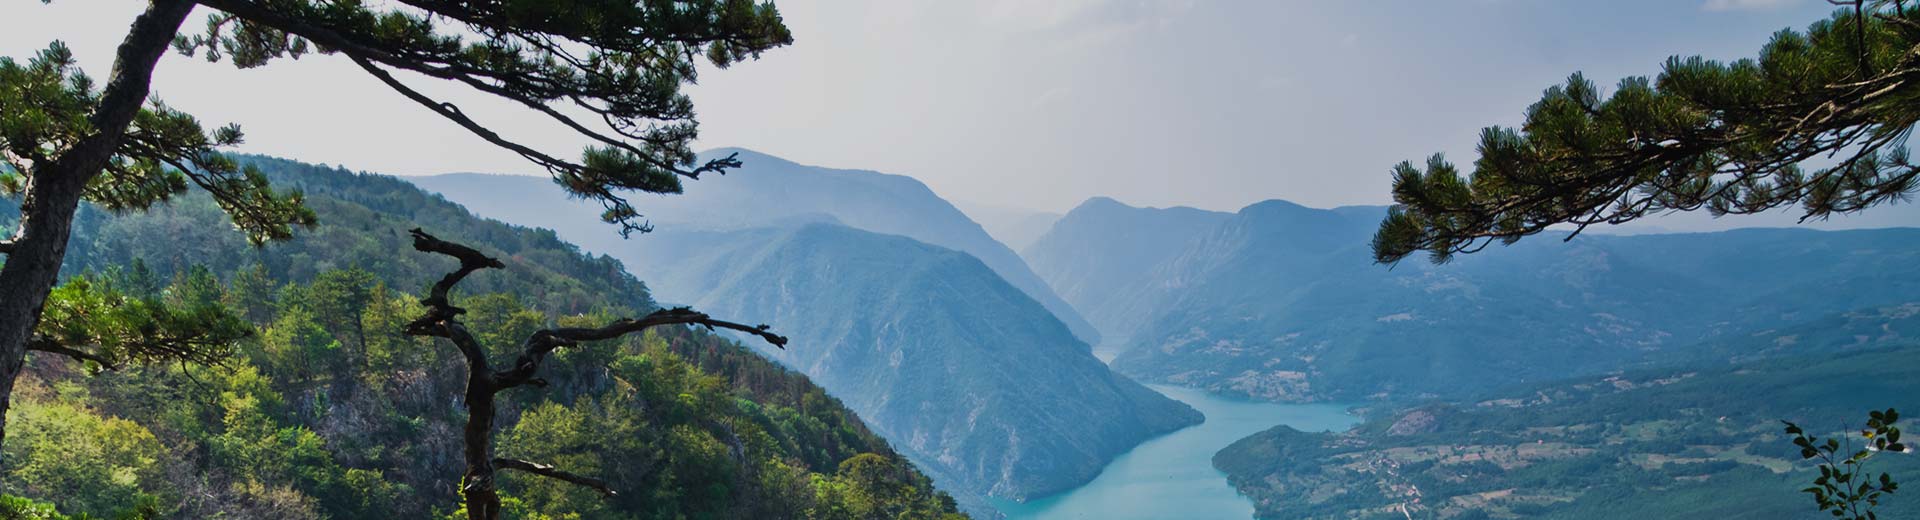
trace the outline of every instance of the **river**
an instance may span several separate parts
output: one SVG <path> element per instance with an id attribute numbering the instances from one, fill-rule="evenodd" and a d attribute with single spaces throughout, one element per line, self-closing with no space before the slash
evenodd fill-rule
<path id="1" fill-rule="evenodd" d="M 1214 395 L 1200 390 L 1175 386 L 1147 385 L 1166 396 L 1186 403 L 1206 415 L 1205 423 L 1152 439 L 1115 458 L 1094 480 L 1073 490 L 1024 502 L 993 499 L 993 504 L 1012 520 L 1251 519 L 1254 511 L 1252 503 L 1229 485 L 1224 474 L 1213 468 L 1210 460 L 1216 452 L 1235 441 L 1282 423 L 1306 431 L 1344 430 L 1359 422 L 1357 417 L 1347 414 L 1345 405 L 1323 404 L 1300 405 L 1259 402 Z"/>

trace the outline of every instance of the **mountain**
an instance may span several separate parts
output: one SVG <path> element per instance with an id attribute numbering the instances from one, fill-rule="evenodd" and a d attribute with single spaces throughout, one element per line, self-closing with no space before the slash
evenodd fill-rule
<path id="1" fill-rule="evenodd" d="M 716 180 L 775 179 L 787 184 L 833 184 L 845 187 L 840 192 L 816 194 L 801 186 L 759 189 L 718 188 L 701 203 L 713 206 L 685 208 L 643 201 L 657 230 L 624 242 L 546 180 L 523 177 L 464 175 L 415 179 L 425 187 L 452 186 L 449 196 L 517 224 L 558 227 L 560 236 L 583 236 L 588 249 L 610 253 L 657 287 L 660 299 L 719 312 L 774 312 L 760 317 L 796 340 L 792 349 L 765 353 L 812 377 L 864 415 L 872 425 L 952 490 L 1017 498 L 1045 495 L 1087 481 L 1113 456 L 1150 437 L 1200 420 L 1194 411 L 1110 372 L 1062 320 L 979 256 L 926 241 L 874 231 L 880 220 L 891 229 L 919 230 L 940 220 L 914 217 L 906 208 L 883 220 L 875 208 L 930 194 L 910 179 L 864 172 L 752 169 L 770 159 L 743 155 L 747 170 L 688 185 L 696 193 Z M 745 208 L 750 217 L 705 219 L 686 216 L 714 214 L 724 207 Z M 763 200 L 769 190 L 788 194 L 781 203 Z M 866 185 L 874 183 L 904 193 L 887 196 Z M 962 217 L 956 223 L 979 229 Z M 870 223 L 849 226 L 848 218 Z"/>
<path id="2" fill-rule="evenodd" d="M 1802 490 L 1819 475 L 1782 433 L 1780 420 L 1792 420 L 1825 438 L 1859 425 L 1868 410 L 1915 408 L 1920 402 L 1920 370 L 1911 361 L 1920 351 L 1910 339 L 1904 345 L 1827 355 L 1801 355 L 1758 361 L 1641 370 L 1500 390 L 1457 402 L 1427 403 L 1375 413 L 1364 424 L 1344 433 L 1306 433 L 1282 426 L 1243 439 L 1218 452 L 1212 461 L 1236 487 L 1255 501 L 1259 519 L 1422 518 L 1828 518 Z M 1920 458 L 1889 454 L 1870 460 L 1869 470 L 1891 472 L 1901 484 L 1920 480 Z M 1920 502 L 1898 497 L 1881 503 L 1879 518 L 1910 518 L 1920 514 Z M 1886 321 L 1913 331 L 1916 320 L 1910 317 Z"/>
<path id="3" fill-rule="evenodd" d="M 1582 236 L 1568 243 L 1543 237 L 1433 265 L 1417 259 L 1389 267 L 1372 264 L 1367 243 L 1381 208 L 1312 209 L 1278 200 L 1246 207 L 1152 270 L 1150 283 L 1168 288 L 1164 294 L 1130 303 L 1155 309 L 1113 365 L 1127 375 L 1267 399 L 1300 401 L 1420 398 L 1461 394 L 1521 382 L 1539 382 L 1692 356 L 1697 347 L 1718 336 L 1760 330 L 1767 323 L 1795 323 L 1860 308 L 1920 301 L 1920 279 L 1911 274 L 1920 254 L 1920 229 L 1830 231 L 1762 229 L 1686 235 Z"/>
<path id="4" fill-rule="evenodd" d="M 1099 343 L 1098 332 L 1036 276 L 1021 258 L 961 212 L 914 178 L 868 171 L 807 166 L 744 149 L 726 148 L 701 153 L 700 160 L 737 154 L 745 166 L 687 184 L 685 194 L 669 196 L 638 195 L 635 206 L 659 229 L 741 229 L 777 224 L 812 215 L 828 215 L 848 226 L 878 233 L 899 235 L 973 255 L 1043 306 L 1089 344 Z M 621 240 L 612 227 L 598 223 L 599 207 L 567 199 L 544 177 L 453 174 L 410 178 L 417 185 L 471 207 L 488 207 L 488 216 L 523 225 L 549 228 L 590 250 L 620 256 L 623 250 L 645 246 Z"/>
<path id="5" fill-rule="evenodd" d="M 878 234 L 824 222 L 783 227 L 729 232 L 657 231 L 641 251 L 643 265 L 677 266 L 651 278 L 663 294 L 687 295 L 697 308 L 762 318 L 794 339 L 792 348 L 766 353 L 822 383 L 947 486 L 1018 499 L 1047 495 L 1091 480 L 1112 457 L 1151 437 L 1201 421 L 1196 411 L 1113 373 L 1038 305 L 970 255 L 901 237 Z"/>
<path id="6" fill-rule="evenodd" d="M 1160 208 L 1136 208 L 1102 196 L 1084 202 L 1064 216 L 1021 254 L 1043 280 L 1091 321 L 1109 341 L 1124 341 L 1139 323 L 1152 316 L 1158 298 L 1171 289 L 1168 278 L 1155 276 L 1155 270 L 1186 250 L 1190 243 L 1229 218 L 1231 214 L 1184 207 Z"/>
<path id="7" fill-rule="evenodd" d="M 978 223 L 994 238 L 1016 252 L 1020 252 L 1035 242 L 1051 228 L 1063 216 L 1058 213 L 989 204 L 954 201 L 955 205 L 974 221 Z"/>
<path id="8" fill-rule="evenodd" d="M 320 222 L 287 240 L 251 248 L 210 198 L 196 191 L 146 212 L 118 215 L 83 206 L 66 260 L 67 279 L 167 301 L 224 301 L 259 331 L 220 366 L 137 366 L 91 374 L 73 361 L 49 355 L 33 355 L 14 393 L 0 492 L 46 502 L 29 506 L 106 519 L 148 509 L 154 518 L 440 518 L 458 508 L 465 360 L 451 345 L 403 335 L 403 325 L 419 312 L 418 294 L 454 267 L 448 259 L 413 251 L 406 230 L 417 226 L 500 258 L 507 267 L 475 273 L 456 293 L 465 323 L 499 355 L 533 329 L 558 323 L 605 322 L 655 309 L 646 287 L 610 257 L 586 255 L 550 233 L 489 221 L 398 179 L 263 157 L 247 157 L 267 173 L 276 188 L 302 190 Z M 499 482 L 511 517 L 601 519 L 649 516 L 708 518 L 959 517 L 953 500 L 842 404 L 809 380 L 723 337 L 680 327 L 558 351 L 542 371 L 549 383 L 500 394 L 498 448 L 503 456 L 523 457 L 607 481 L 619 494 L 611 498 L 541 478 L 505 473 Z M 18 207 L 0 197 L 0 220 L 10 220 Z M 22 506 L 18 499 L 0 497 L 0 512 Z"/>

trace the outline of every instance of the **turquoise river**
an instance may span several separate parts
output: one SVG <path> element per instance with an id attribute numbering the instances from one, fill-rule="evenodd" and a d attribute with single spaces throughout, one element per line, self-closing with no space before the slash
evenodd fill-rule
<path id="1" fill-rule="evenodd" d="M 1210 460 L 1218 450 L 1251 434 L 1282 424 L 1306 431 L 1347 430 L 1359 420 L 1345 411 L 1347 406 L 1330 404 L 1294 405 L 1257 402 L 1220 396 L 1191 388 L 1149 385 L 1152 389 L 1194 407 L 1206 416 L 1204 423 L 1152 439 L 1117 457 L 1093 481 L 1069 491 L 1024 502 L 996 500 L 992 503 L 1012 520 L 1251 519 L 1253 504 L 1228 484 L 1224 474 L 1213 468 Z"/>

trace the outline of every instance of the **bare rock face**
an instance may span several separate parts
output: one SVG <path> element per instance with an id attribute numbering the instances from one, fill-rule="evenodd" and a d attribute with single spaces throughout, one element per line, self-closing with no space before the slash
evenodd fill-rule
<path id="1" fill-rule="evenodd" d="M 1434 411 L 1427 409 L 1417 409 L 1407 413 L 1390 426 L 1386 433 L 1391 436 L 1405 436 L 1428 433 L 1432 433 L 1438 430 L 1440 418 Z"/>

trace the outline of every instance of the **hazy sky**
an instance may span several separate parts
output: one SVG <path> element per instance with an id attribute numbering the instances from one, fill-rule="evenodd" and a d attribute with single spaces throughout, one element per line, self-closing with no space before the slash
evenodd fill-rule
<path id="1" fill-rule="evenodd" d="M 1105 195 L 1139 205 L 1189 205 L 1226 211 L 1270 197 L 1314 206 L 1386 203 L 1390 165 L 1442 150 L 1459 163 L 1470 162 L 1477 131 L 1488 124 L 1514 124 L 1540 91 L 1579 69 L 1606 85 L 1625 75 L 1649 75 L 1672 53 L 1728 58 L 1751 56 L 1778 29 L 1803 26 L 1831 11 L 1822 0 L 1143 1 L 1139 0 L 851 1 L 778 1 L 797 43 L 724 71 L 707 71 L 693 92 L 703 122 L 701 148 L 741 145 L 809 164 L 914 175 L 949 199 L 1062 212 L 1090 196 Z M 239 122 L 249 133 L 245 150 L 398 175 L 467 171 L 535 173 L 521 158 L 487 145 L 387 90 L 342 59 L 320 55 L 248 71 L 172 55 L 159 65 L 156 96 L 213 124 Z M 0 54 L 23 58 L 55 39 L 68 41 L 94 76 L 105 76 L 113 47 L 143 3 L 124 0 L 57 0 L 50 6 L 24 1 L 0 3 Z M 430 87 L 519 140 L 565 155 L 575 155 L 583 141 L 527 112 L 446 86 Z"/>

